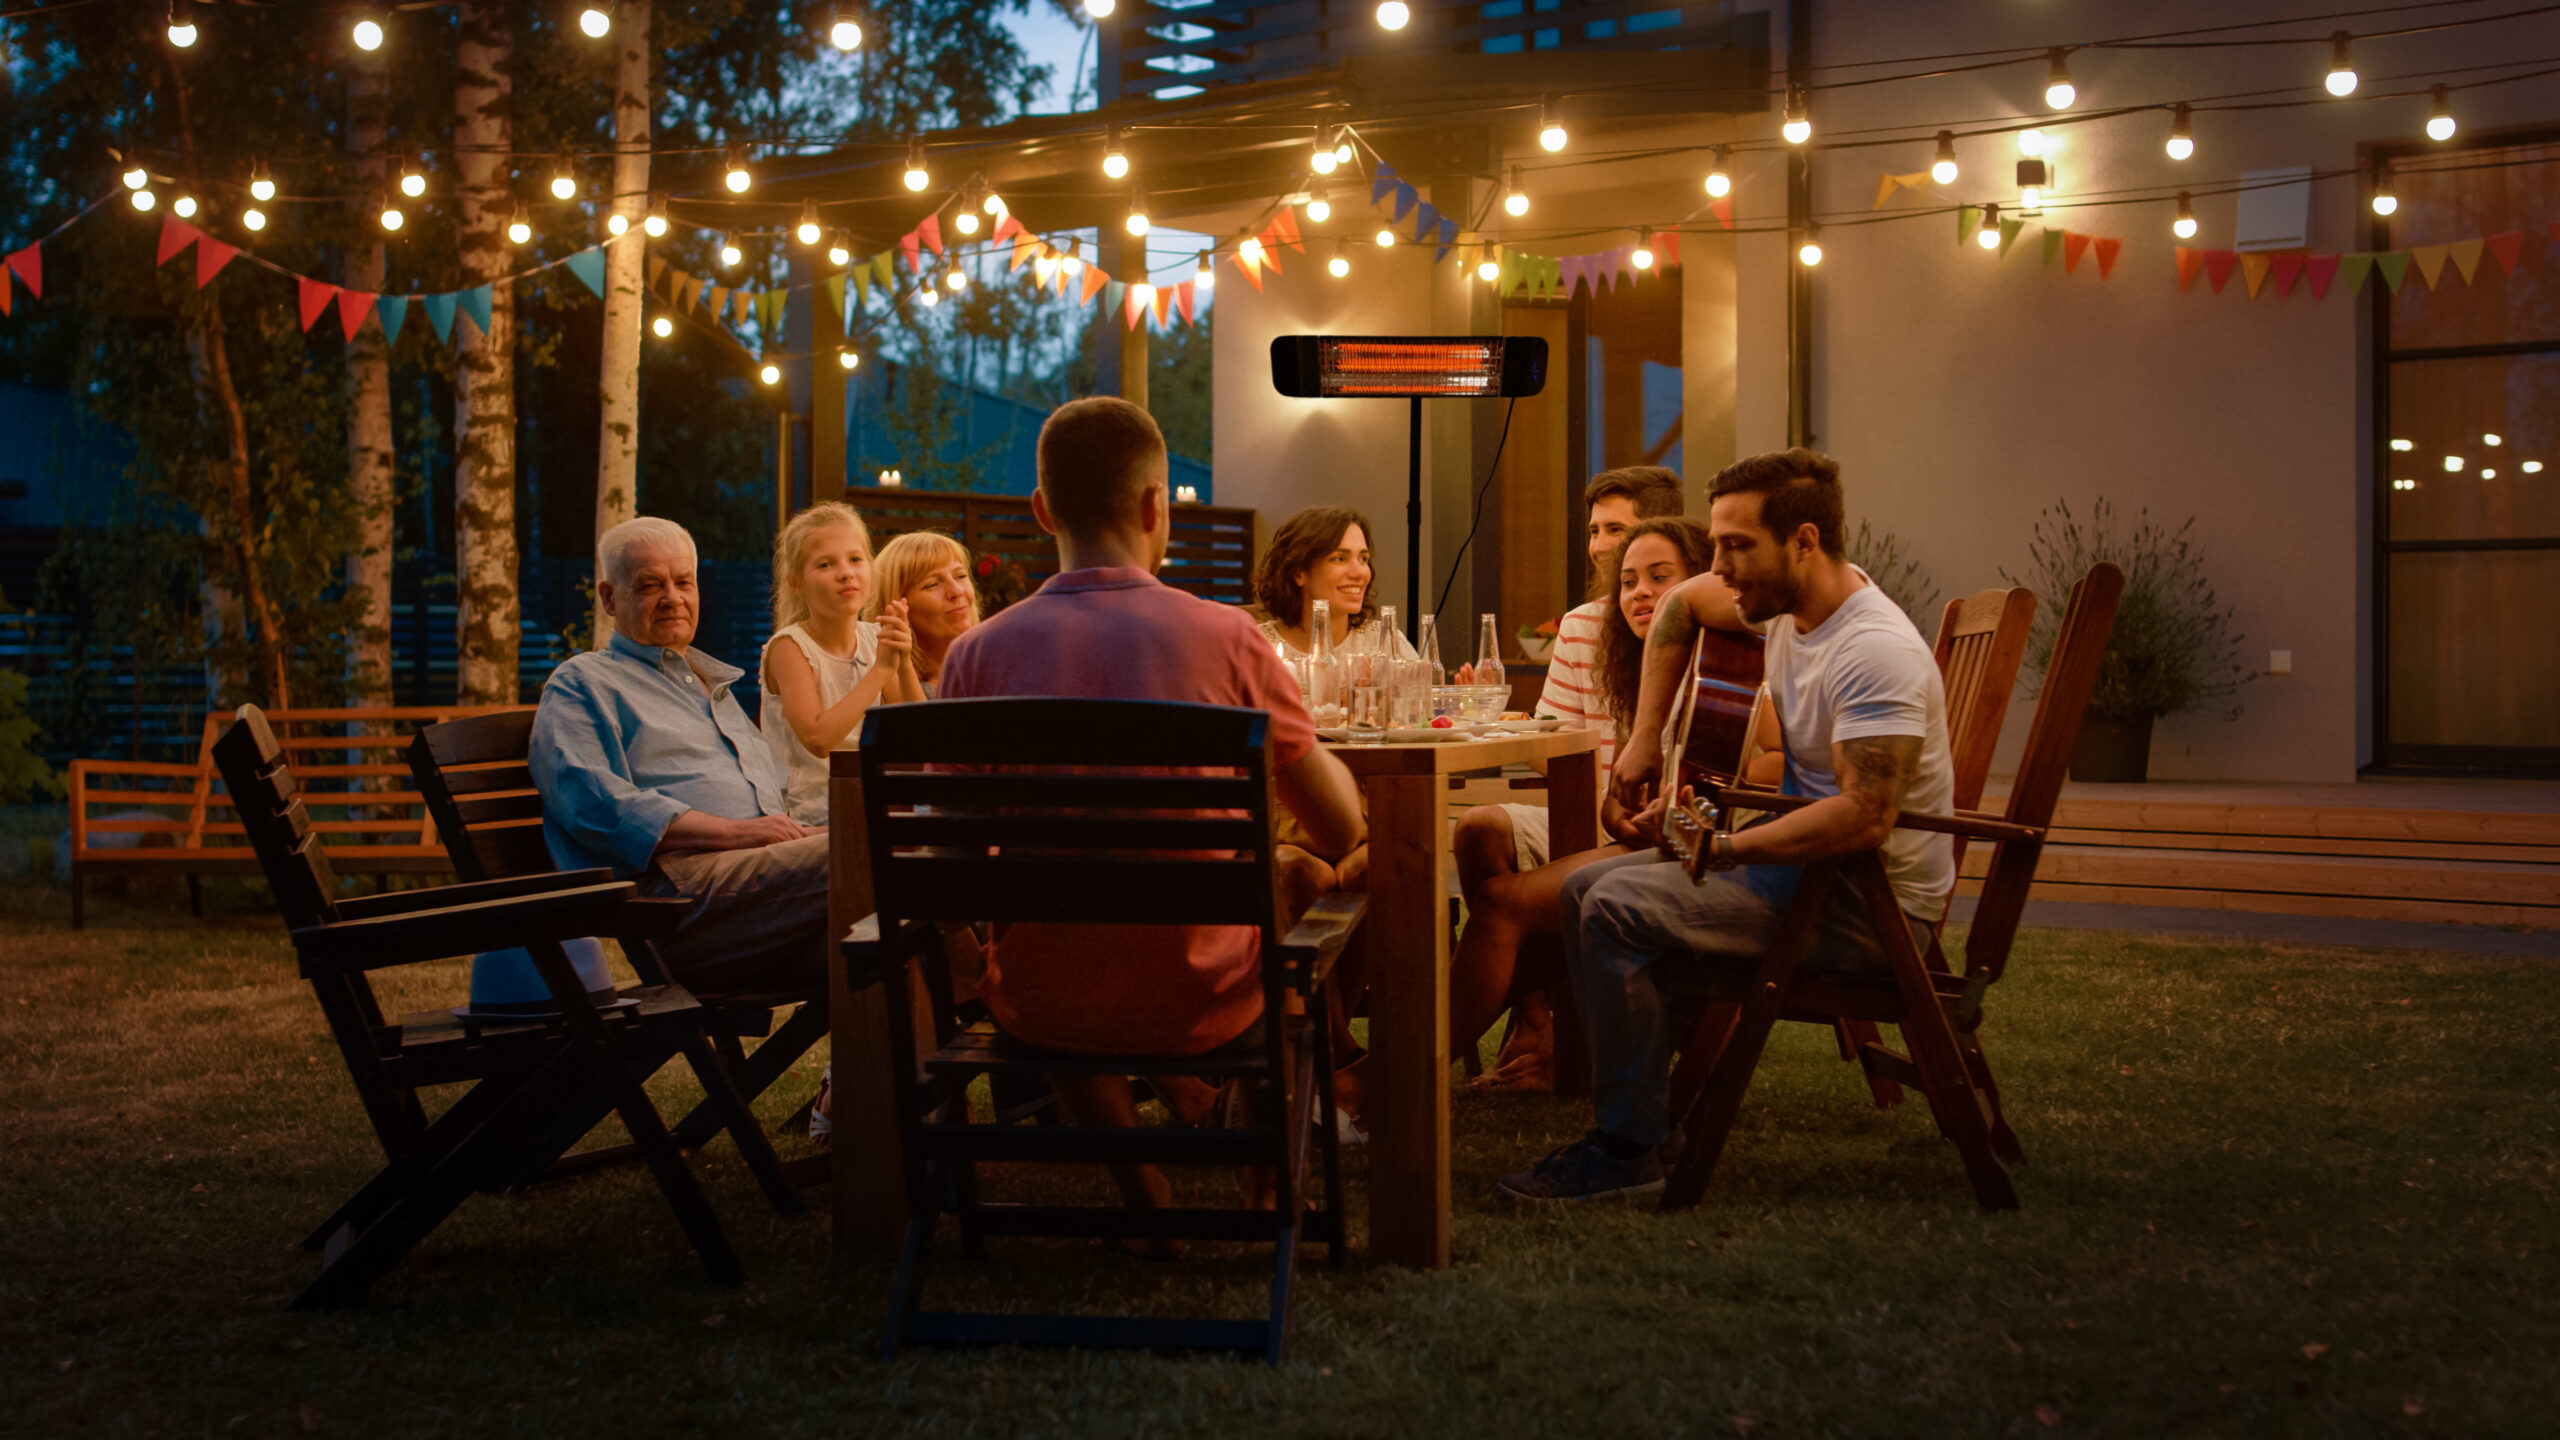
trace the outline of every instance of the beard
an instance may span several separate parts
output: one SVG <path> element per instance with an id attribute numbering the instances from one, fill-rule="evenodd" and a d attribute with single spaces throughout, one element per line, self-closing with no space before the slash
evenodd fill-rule
<path id="1" fill-rule="evenodd" d="M 1747 582 L 1747 588 L 1737 587 L 1737 607 L 1745 619 L 1756 625 L 1764 624 L 1780 615 L 1792 613 L 1800 603 L 1802 586 L 1798 578 L 1789 570 L 1772 576 Z"/>

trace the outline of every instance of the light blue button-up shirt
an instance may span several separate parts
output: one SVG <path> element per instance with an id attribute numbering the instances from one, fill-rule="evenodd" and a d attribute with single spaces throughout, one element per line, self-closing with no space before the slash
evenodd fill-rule
<path id="1" fill-rule="evenodd" d="M 769 746 L 730 691 L 744 672 L 695 650 L 647 646 L 616 632 L 607 649 L 575 656 L 558 667 L 545 683 L 531 734 L 530 766 L 545 811 L 545 838 L 555 863 L 565 869 L 609 867 L 625 879 L 643 873 L 670 823 L 689 809 L 731 819 L 787 815 L 782 782 Z"/>

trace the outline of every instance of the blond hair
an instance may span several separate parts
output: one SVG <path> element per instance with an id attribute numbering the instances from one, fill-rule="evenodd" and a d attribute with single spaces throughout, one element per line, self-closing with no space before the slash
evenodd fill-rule
<path id="1" fill-rule="evenodd" d="M 852 529 L 867 554 L 873 549 L 867 527 L 854 507 L 840 502 L 819 502 L 793 516 L 776 539 L 773 576 L 773 605 L 776 630 L 804 621 L 811 611 L 798 585 L 809 547 L 818 535 L 839 527 Z"/>
<path id="2" fill-rule="evenodd" d="M 951 537 L 938 531 L 922 530 L 896 535 L 874 558 L 875 589 L 866 602 L 862 618 L 875 620 L 887 602 L 901 598 L 927 575 L 956 560 L 961 566 L 973 600 L 973 615 L 979 598 L 967 548 Z"/>

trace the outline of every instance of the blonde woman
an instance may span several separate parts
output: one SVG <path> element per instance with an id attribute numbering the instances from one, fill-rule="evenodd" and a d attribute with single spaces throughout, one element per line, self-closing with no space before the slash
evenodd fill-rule
<path id="1" fill-rule="evenodd" d="M 763 652 L 760 677 L 764 692 L 760 727 L 785 775 L 785 801 L 791 817 L 805 825 L 827 824 L 827 753 L 850 745 L 871 705 L 900 697 L 887 691 L 897 680 L 912 642 L 903 599 L 878 608 L 876 621 L 861 618 L 876 599 L 868 528 L 851 506 L 824 501 L 794 516 L 776 542 L 773 591 L 777 631 Z"/>
<path id="2" fill-rule="evenodd" d="M 879 581 L 867 614 L 884 613 L 889 606 L 904 605 L 914 641 L 899 657 L 898 701 L 919 701 L 936 697 L 943 660 L 952 642 L 979 622 L 980 598 L 974 583 L 972 556 L 959 542 L 939 532 L 917 531 L 896 536 L 880 550 L 874 567 Z"/>

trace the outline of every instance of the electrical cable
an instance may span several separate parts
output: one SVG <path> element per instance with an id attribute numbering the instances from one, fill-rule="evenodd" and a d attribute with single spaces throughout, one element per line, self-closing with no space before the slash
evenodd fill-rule
<path id="1" fill-rule="evenodd" d="M 1480 525 L 1484 501 L 1496 476 L 1517 401 L 1516 395 L 1506 405 L 1504 424 L 1485 480 L 1478 489 L 1469 531 L 1452 559 L 1450 569 L 1433 607 L 1434 615 L 1441 610 L 1454 583 L 1456 571 Z M 1420 617 L 1412 617 L 1417 624 Z"/>

